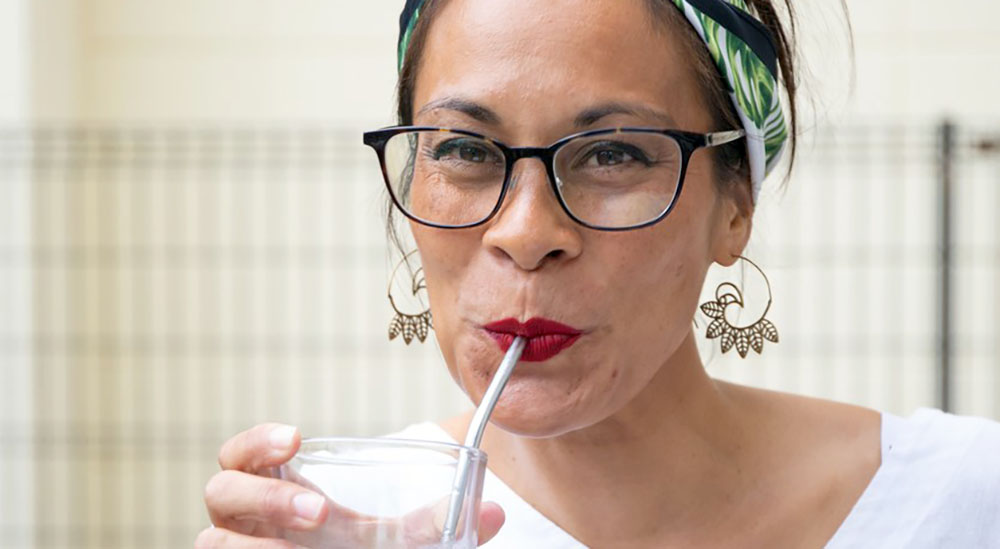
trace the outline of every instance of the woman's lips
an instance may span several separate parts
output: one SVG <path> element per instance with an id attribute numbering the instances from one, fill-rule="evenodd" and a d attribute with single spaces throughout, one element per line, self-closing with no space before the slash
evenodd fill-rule
<path id="1" fill-rule="evenodd" d="M 542 318 L 533 318 L 523 323 L 511 318 L 501 320 L 487 324 L 483 327 L 486 331 L 497 343 L 502 351 L 506 352 L 517 336 L 524 337 L 528 340 L 520 360 L 528 362 L 540 362 L 550 359 L 573 344 L 582 335 L 582 331 L 554 321 Z"/>

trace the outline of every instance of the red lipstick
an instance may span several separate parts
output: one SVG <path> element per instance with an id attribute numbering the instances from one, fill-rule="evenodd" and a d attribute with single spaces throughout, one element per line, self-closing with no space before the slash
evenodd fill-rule
<path id="1" fill-rule="evenodd" d="M 487 324 L 483 327 L 487 332 L 497 343 L 503 352 L 507 351 L 516 336 L 521 336 L 527 339 L 526 347 L 521 357 L 521 361 L 530 362 L 540 362 L 550 359 L 573 344 L 582 335 L 582 331 L 558 322 L 542 318 L 532 318 L 522 323 L 513 318 L 508 318 Z"/>

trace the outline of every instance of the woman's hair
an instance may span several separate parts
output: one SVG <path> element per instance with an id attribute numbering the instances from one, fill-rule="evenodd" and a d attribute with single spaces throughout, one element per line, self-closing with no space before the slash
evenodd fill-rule
<path id="1" fill-rule="evenodd" d="M 701 94 L 712 117 L 713 131 L 742 127 L 729 93 L 728 85 L 716 66 L 702 40 L 673 3 L 668 0 L 644 0 L 652 19 L 673 36 L 682 36 L 682 48 L 691 61 Z M 746 0 L 751 13 L 770 31 L 776 46 L 781 83 L 787 96 L 789 137 L 790 143 L 787 152 L 789 159 L 789 173 L 795 156 L 798 124 L 796 102 L 798 89 L 796 47 L 796 23 L 792 0 Z M 401 125 L 413 124 L 413 99 L 415 85 L 430 26 L 445 0 L 426 0 L 412 35 L 404 60 L 398 84 L 398 120 Z M 717 184 L 720 191 L 731 195 L 745 212 L 752 210 L 748 153 L 744 140 L 737 141 L 712 149 Z M 779 14 L 779 9 L 784 11 L 784 20 Z"/>

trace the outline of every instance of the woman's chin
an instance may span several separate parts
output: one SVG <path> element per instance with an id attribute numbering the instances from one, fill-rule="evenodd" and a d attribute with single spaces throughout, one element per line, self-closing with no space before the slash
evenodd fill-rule
<path id="1" fill-rule="evenodd" d="M 490 421 L 494 426 L 514 435 L 529 438 L 549 438 L 558 436 L 582 427 L 579 423 L 579 418 L 565 417 L 560 414 L 546 415 L 541 416 L 514 411 L 513 413 L 496 413 L 492 416 Z"/>
<path id="2" fill-rule="evenodd" d="M 589 379 L 600 376 L 596 364 L 582 360 L 574 353 L 575 349 L 570 349 L 544 362 L 522 362 L 517 365 L 501 395 L 491 417 L 491 422 L 509 432 L 520 436 L 535 437 L 555 436 L 581 427 L 580 422 L 588 414 L 581 408 L 597 394 L 607 394 L 608 386 L 595 390 L 589 386 Z M 503 356 L 492 339 L 486 344 L 479 340 L 464 353 L 458 369 L 459 383 L 475 405 L 481 401 L 496 371 L 496 365 Z"/>
<path id="3" fill-rule="evenodd" d="M 559 435 L 582 427 L 581 422 L 586 414 L 581 414 L 580 401 L 572 395 L 561 391 L 557 394 L 546 394 L 546 391 L 537 391 L 530 387 L 519 387 L 517 383 L 511 383 L 501 397 L 490 419 L 491 423 L 504 430 L 515 435 L 533 438 L 545 438 Z"/>

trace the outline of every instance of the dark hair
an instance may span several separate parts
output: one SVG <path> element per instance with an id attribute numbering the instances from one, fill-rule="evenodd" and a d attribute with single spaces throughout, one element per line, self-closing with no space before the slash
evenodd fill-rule
<path id="1" fill-rule="evenodd" d="M 743 127 L 730 98 L 728 85 L 716 67 L 707 49 L 694 29 L 684 18 L 683 14 L 667 0 L 644 0 L 651 16 L 671 31 L 684 37 L 682 47 L 687 48 L 705 102 L 713 118 L 713 131 Z M 796 102 L 799 85 L 797 78 L 796 37 L 797 28 L 792 0 L 746 0 L 749 10 L 770 32 L 776 45 L 781 84 L 787 96 L 788 111 L 786 116 L 789 133 L 787 177 L 795 158 L 798 124 Z M 426 42 L 429 28 L 445 0 L 426 0 L 412 34 L 408 50 L 405 54 L 397 90 L 399 124 L 408 125 L 413 123 L 413 97 L 416 79 Z M 720 191 L 729 193 L 746 212 L 752 208 L 748 154 L 745 143 L 741 140 L 713 149 L 713 153 L 716 181 Z M 779 10 L 784 10 L 784 22 Z"/>

